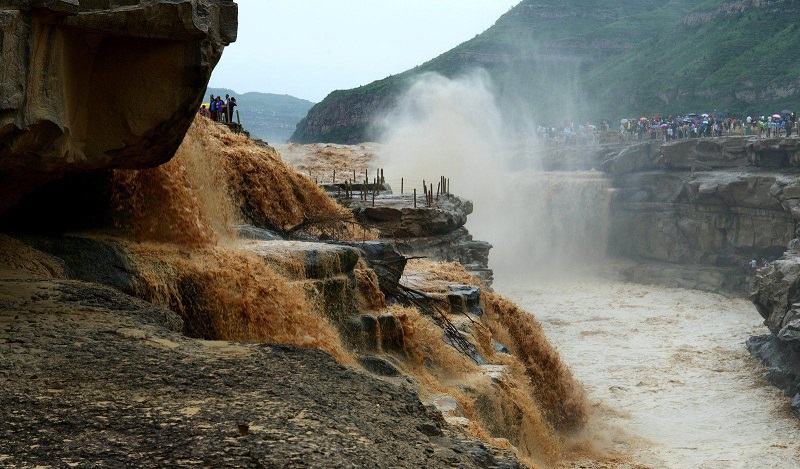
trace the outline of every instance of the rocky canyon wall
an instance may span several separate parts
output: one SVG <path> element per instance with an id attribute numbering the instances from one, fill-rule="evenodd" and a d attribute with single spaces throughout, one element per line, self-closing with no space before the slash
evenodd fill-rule
<path id="1" fill-rule="evenodd" d="M 204 89 L 225 45 L 235 41 L 237 28 L 237 5 L 231 0 L 30 0 L 24 1 L 0 0 L 0 138 L 0 212 L 4 211 L 27 193 L 44 183 L 67 174 L 115 168 L 139 168 L 160 165 L 174 155 L 201 102 Z"/>
<path id="2" fill-rule="evenodd" d="M 554 149 L 545 159 L 546 166 L 557 167 L 560 161 L 571 169 L 601 168 L 612 180 L 608 249 L 610 254 L 637 260 L 639 264 L 626 270 L 626 276 L 631 280 L 718 291 L 722 290 L 749 293 L 752 272 L 745 267 L 754 258 L 776 259 L 781 256 L 795 234 L 800 211 L 797 175 L 800 168 L 800 153 L 797 139 L 750 139 L 742 137 L 668 142 L 646 142 L 628 145 L 598 147 L 585 152 L 584 157 L 563 149 Z"/>
<path id="3" fill-rule="evenodd" d="M 797 229 L 800 216 L 800 138 L 765 139 L 733 137 L 682 141 L 669 143 L 651 142 L 590 148 L 554 148 L 545 153 L 544 166 L 549 169 L 602 169 L 612 180 L 608 253 L 637 261 L 623 272 L 630 281 L 748 294 L 772 334 L 750 338 L 746 344 L 750 352 L 768 366 L 767 379 L 794 399 L 792 409 L 800 418 L 800 242 Z M 753 258 L 769 260 L 767 266 L 757 270 L 747 267 Z"/>

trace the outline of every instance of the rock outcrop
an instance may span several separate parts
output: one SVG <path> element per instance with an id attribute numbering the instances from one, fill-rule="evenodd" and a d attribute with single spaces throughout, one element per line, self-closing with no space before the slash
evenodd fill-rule
<path id="1" fill-rule="evenodd" d="M 472 274 L 481 279 L 489 287 L 493 280 L 493 272 L 488 266 L 491 243 L 474 239 L 465 226 L 468 216 L 473 210 L 472 202 L 450 194 L 435 197 L 430 207 L 424 203 L 424 198 L 420 197 L 415 207 L 412 195 L 400 195 L 384 194 L 376 197 L 374 203 L 370 200 L 364 201 L 351 198 L 339 198 L 340 203 L 349 207 L 359 221 L 377 229 L 380 238 L 396 247 L 403 255 L 428 257 L 433 260 L 460 263 Z"/>
<path id="2" fill-rule="evenodd" d="M 237 5 L 231 0 L 95 0 L 89 1 L 63 0 L 0 1 L 0 60 L 4 64 L 0 69 L 0 213 L 12 205 L 22 196 L 44 183 L 66 174 L 117 168 L 138 168 L 154 166 L 168 161 L 175 153 L 195 115 L 202 100 L 201 94 L 225 46 L 237 38 Z"/>

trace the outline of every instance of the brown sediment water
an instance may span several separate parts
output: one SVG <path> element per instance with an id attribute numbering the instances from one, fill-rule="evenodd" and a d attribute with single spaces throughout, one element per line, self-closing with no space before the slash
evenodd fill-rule
<path id="1" fill-rule="evenodd" d="M 199 116 L 192 125 L 173 159 L 163 166 L 142 170 L 116 170 L 113 175 L 116 223 L 125 234 L 139 240 L 162 241 L 194 246 L 209 245 L 233 237 L 232 223 L 244 221 L 258 226 L 286 231 L 308 220 L 317 220 L 306 230 L 313 234 L 324 234 L 341 239 L 359 240 L 376 238 L 376 234 L 355 224 L 351 213 L 332 199 L 309 178 L 296 172 L 282 161 L 274 149 L 257 146 L 245 136 L 236 134 Z"/>
<path id="2" fill-rule="evenodd" d="M 178 312 L 185 321 L 185 331 L 188 335 L 207 339 L 253 342 L 287 343 L 324 350 L 342 363 L 351 362 L 350 354 L 343 345 L 336 329 L 322 313 L 308 304 L 302 286 L 279 275 L 258 255 L 229 246 L 217 246 L 187 250 L 181 246 L 151 243 L 127 243 L 124 249 L 131 255 L 141 280 L 136 287 L 138 297 Z"/>
<path id="3" fill-rule="evenodd" d="M 404 361 L 404 371 L 415 379 L 420 386 L 423 398 L 428 395 L 447 395 L 456 400 L 464 414 L 470 421 L 466 429 L 476 437 L 494 445 L 515 451 L 519 457 L 531 467 L 547 467 L 557 462 L 562 446 L 562 437 L 546 422 L 539 404 L 525 382 L 524 376 L 511 369 L 501 378 L 492 378 L 470 359 L 445 342 L 441 328 L 415 309 L 393 306 L 386 310 L 401 319 L 405 335 L 405 346 L 408 359 Z"/>
<path id="4" fill-rule="evenodd" d="M 357 145 L 319 144 L 301 144 L 289 144 L 275 146 L 283 159 L 303 174 L 307 174 L 321 182 L 333 182 L 335 170 L 337 182 L 353 179 L 353 171 L 363 180 L 364 170 L 371 170 L 375 168 L 379 146 L 374 143 L 364 143 Z"/>
<path id="5" fill-rule="evenodd" d="M 242 248 L 235 240 L 231 225 L 242 219 L 281 229 L 289 228 L 312 216 L 329 216 L 343 238 L 369 237 L 341 221 L 353 217 L 309 180 L 285 165 L 274 151 L 256 146 L 248 140 L 202 118 L 196 118 L 175 157 L 168 164 L 145 170 L 115 171 L 113 177 L 117 224 L 124 237 L 130 237 L 132 241 L 122 241 L 138 271 L 137 296 L 174 310 L 184 318 L 188 335 L 211 339 L 262 342 L 290 343 L 325 350 L 342 362 L 352 361 L 335 328 L 316 305 L 309 305 L 302 286 L 293 280 L 301 279 L 303 259 L 289 259 L 281 267 L 288 270 L 282 275 L 255 253 Z"/>
<path id="6" fill-rule="evenodd" d="M 634 284 L 592 277 L 555 281 L 505 280 L 495 285 L 521 306 L 536 312 L 548 336 L 557 346 L 578 380 L 586 387 L 593 412 L 587 437 L 609 449 L 631 455 L 637 460 L 659 468 L 703 468 L 766 467 L 784 469 L 800 467 L 800 444 L 796 439 L 800 424 L 788 409 L 789 401 L 763 379 L 764 368 L 746 353 L 744 342 L 749 336 L 768 333 L 752 304 L 745 300 L 697 291 Z"/>
<path id="7" fill-rule="evenodd" d="M 549 466 L 566 454 L 567 444 L 586 422 L 588 412 L 583 388 L 577 383 L 555 349 L 548 342 L 540 325 L 533 316 L 495 293 L 483 291 L 484 316 L 470 328 L 478 352 L 491 363 L 506 366 L 502 376 L 488 379 L 481 369 L 442 340 L 442 331 L 428 319 L 412 311 L 406 315 L 413 324 L 411 333 L 407 333 L 412 346 L 408 349 L 414 363 L 426 366 L 408 371 L 433 392 L 447 394 L 456 399 L 473 423 L 468 427 L 477 436 L 495 444 L 497 439 L 507 439 L 521 457 L 534 465 Z M 444 283 L 479 284 L 459 263 L 438 263 L 417 259 L 409 262 L 407 273 L 417 279 L 429 276 Z M 504 343 L 511 351 L 512 355 L 495 352 L 493 341 Z"/>

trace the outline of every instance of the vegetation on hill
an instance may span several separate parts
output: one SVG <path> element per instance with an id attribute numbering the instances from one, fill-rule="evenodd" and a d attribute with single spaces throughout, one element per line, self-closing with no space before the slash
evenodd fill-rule
<path id="1" fill-rule="evenodd" d="M 206 103 L 210 94 L 224 96 L 228 94 L 236 97 L 242 124 L 254 137 L 273 143 L 285 143 L 293 133 L 297 124 L 307 113 L 314 103 L 309 101 L 291 96 L 256 92 L 251 92 L 240 94 L 230 89 L 222 88 L 208 88 L 204 94 Z"/>
<path id="2" fill-rule="evenodd" d="M 547 124 L 565 116 L 581 122 L 608 116 L 667 114 L 717 110 L 737 114 L 766 114 L 794 106 L 800 97 L 800 57 L 793 42 L 800 27 L 800 2 L 789 0 L 758 2 L 746 0 L 645 0 L 623 3 L 607 0 L 525 0 L 501 17 L 489 30 L 434 59 L 411 70 L 350 90 L 334 92 L 314 106 L 298 126 L 291 141 L 304 142 L 320 141 L 350 143 L 370 139 L 369 124 L 373 115 L 391 105 L 411 78 L 427 71 L 453 77 L 478 67 L 487 70 L 495 83 L 500 104 L 513 118 L 515 112 Z"/>

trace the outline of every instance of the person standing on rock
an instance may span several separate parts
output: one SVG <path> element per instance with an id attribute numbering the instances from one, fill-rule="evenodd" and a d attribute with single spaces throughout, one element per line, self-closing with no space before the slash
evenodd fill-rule
<path id="1" fill-rule="evenodd" d="M 230 95 L 226 93 L 225 97 L 224 102 L 226 112 L 225 116 L 225 120 L 230 123 L 231 119 L 230 100 Z"/>
<path id="2" fill-rule="evenodd" d="M 217 99 L 218 101 L 218 111 L 219 121 L 222 122 L 226 122 L 227 120 L 227 107 L 225 102 L 220 95 Z"/>
<path id="3" fill-rule="evenodd" d="M 229 122 L 233 122 L 234 111 L 236 106 L 237 106 L 237 102 L 235 97 L 231 96 L 228 101 L 228 118 Z"/>
<path id="4" fill-rule="evenodd" d="M 210 95 L 210 100 L 209 107 L 210 117 L 212 121 L 216 121 L 217 113 L 217 103 L 215 98 L 213 94 Z"/>

